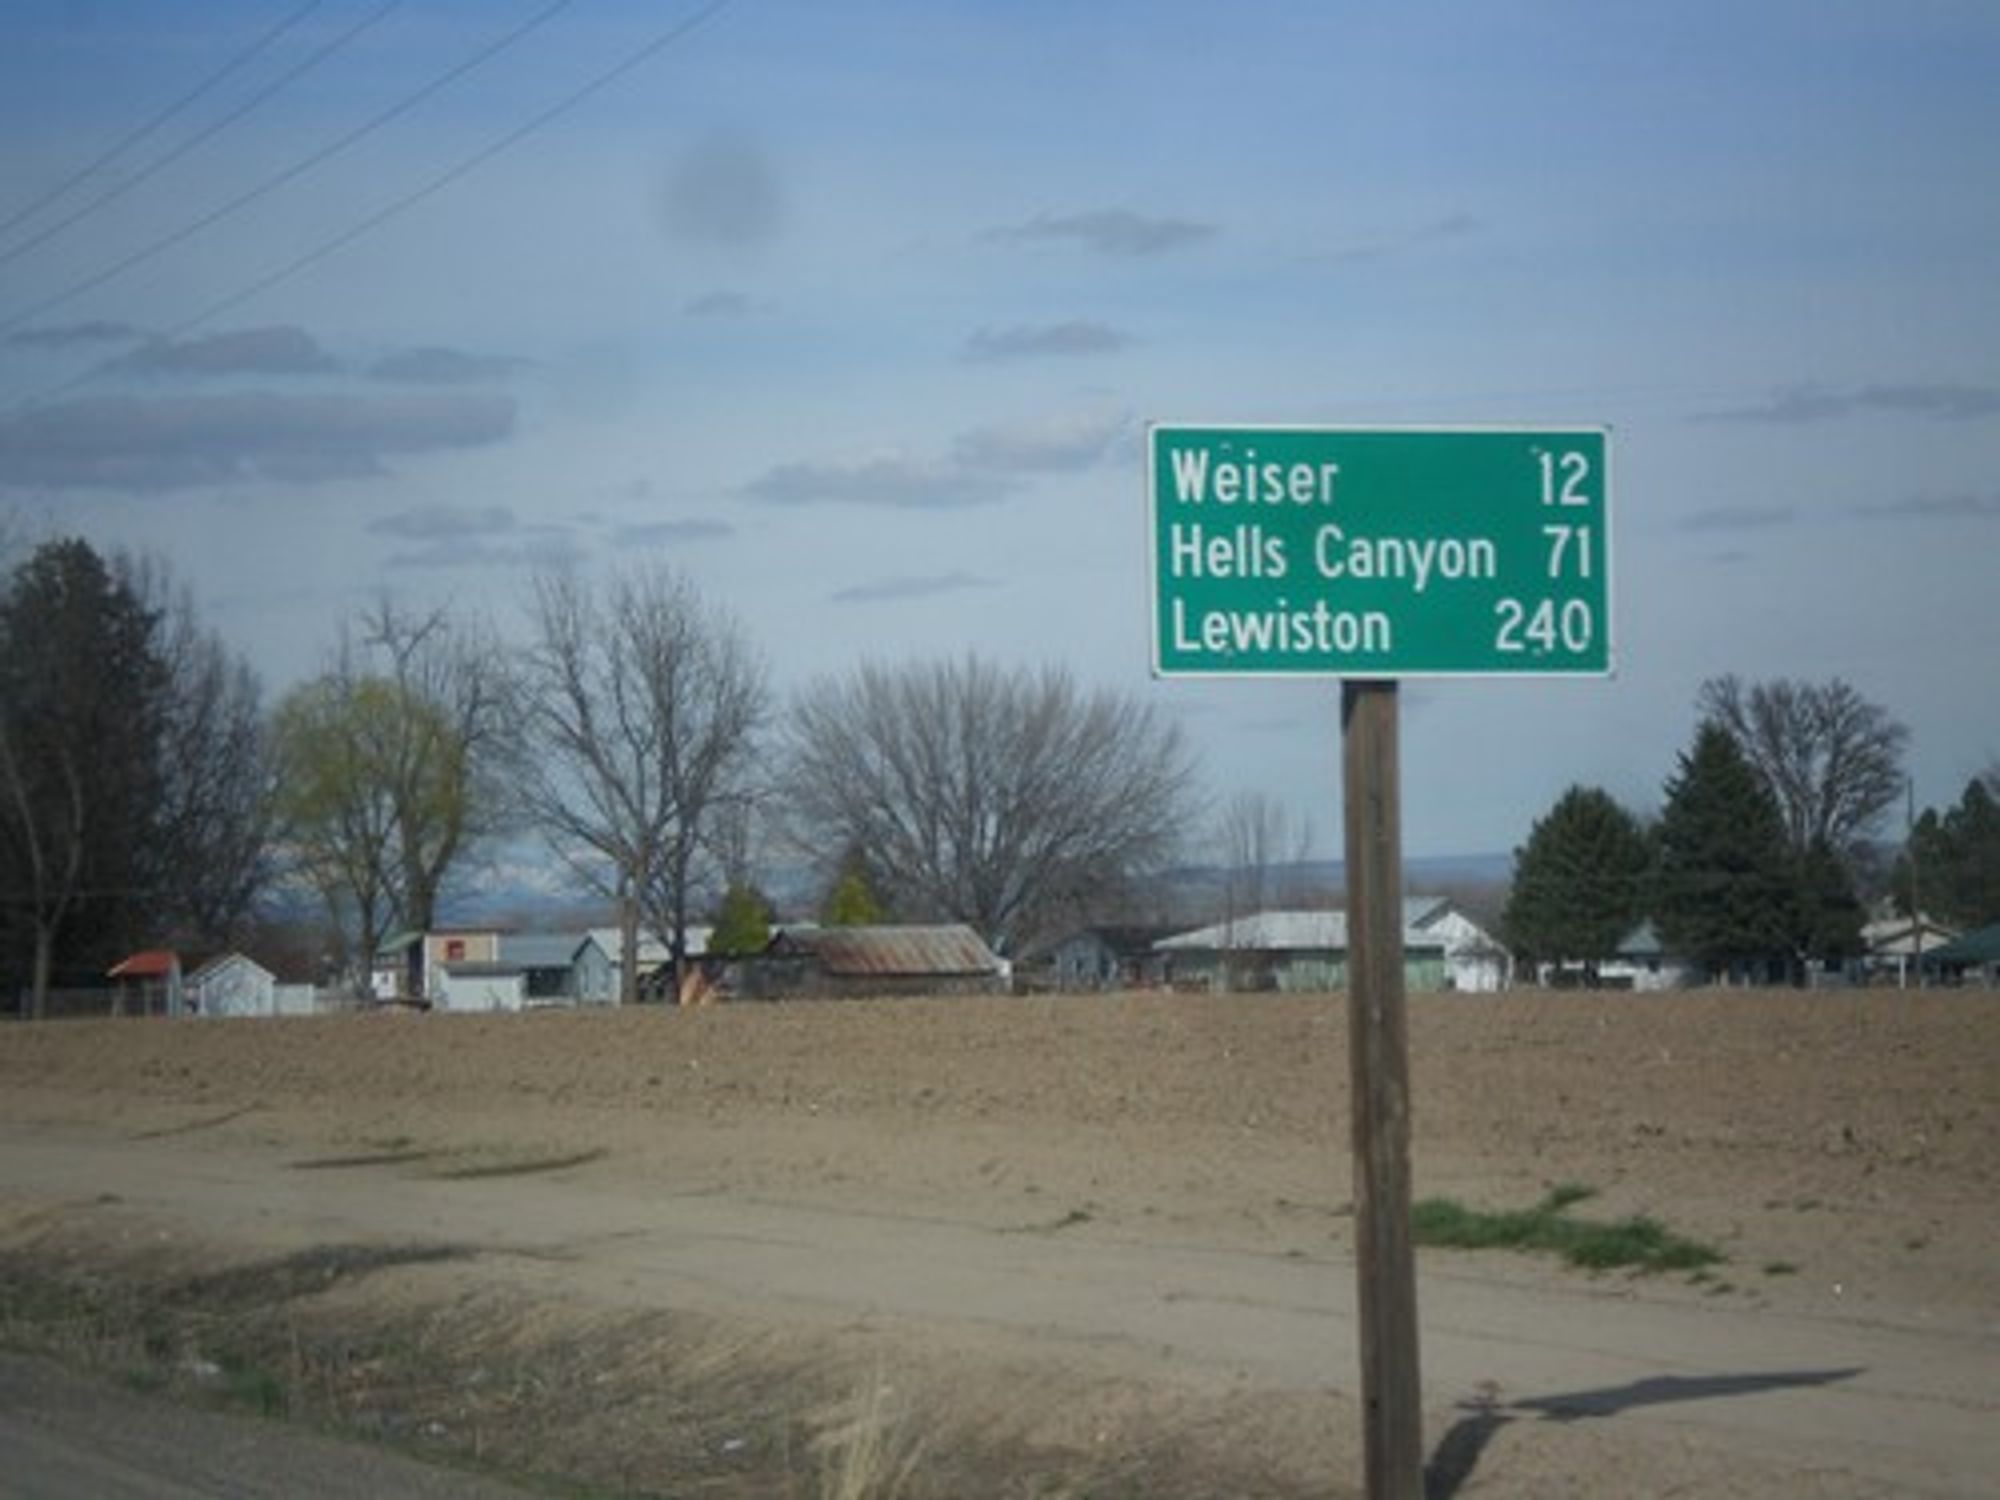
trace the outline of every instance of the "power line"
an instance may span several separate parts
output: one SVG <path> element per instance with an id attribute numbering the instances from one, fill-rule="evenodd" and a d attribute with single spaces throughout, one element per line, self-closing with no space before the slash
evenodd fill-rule
<path id="1" fill-rule="evenodd" d="M 126 134 L 92 162 L 69 175 L 54 187 L 0 223 L 0 235 L 8 232 L 107 167 L 120 156 L 262 53 L 322 4 L 324 0 L 310 0 L 275 25 L 260 38 L 225 62 L 220 68 L 142 124 Z M 1 261 L 12 258 L 16 252 L 9 252 Z"/>
<path id="2" fill-rule="evenodd" d="M 130 192 L 258 108 L 270 98 L 346 46 L 400 6 L 401 0 L 390 0 L 323 45 L 236 108 L 160 156 L 123 182 L 117 183 L 65 217 L 0 254 L 0 264 L 6 264 L 37 247 L 114 200 Z M 308 11 L 322 1 L 313 0 Z"/>
<path id="3" fill-rule="evenodd" d="M 287 263 L 217 301 L 165 331 L 168 338 L 180 336 L 279 285 L 349 245 L 376 228 L 446 188 L 611 85 L 728 8 L 734 0 L 711 0 L 688 17 L 650 39 L 625 57 L 518 126 L 506 132 L 437 175 Z M 17 411 L 68 393 L 96 377 L 94 369 L 15 403 Z M 0 325 L 1 333 L 14 325 Z"/>
<path id="4" fill-rule="evenodd" d="M 170 330 L 170 336 L 179 336 L 295 276 L 465 176 L 566 113 L 726 9 L 733 0 L 712 0 L 691 16 L 658 35 L 613 66 L 525 122 L 364 219 L 278 269 L 213 304 Z"/>
<path id="5" fill-rule="evenodd" d="M 410 94 L 313 152 L 187 224 L 1 323 L 0 335 L 7 334 L 97 288 L 245 208 L 378 131 L 544 25 L 572 4 L 573 0 L 556 0 Z M 385 10 L 401 0 L 389 0 Z"/>

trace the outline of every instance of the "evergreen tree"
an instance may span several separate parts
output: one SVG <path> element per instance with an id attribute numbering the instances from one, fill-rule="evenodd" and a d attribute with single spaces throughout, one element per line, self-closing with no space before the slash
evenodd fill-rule
<path id="1" fill-rule="evenodd" d="M 1897 901 L 1906 908 L 1912 903 L 1911 859 L 1915 860 L 1916 900 L 1928 914 L 1970 930 L 2000 919 L 2000 805 L 1986 777 L 1970 780 L 1958 803 L 1941 814 L 1928 807 L 1917 821 L 1892 881 Z"/>
<path id="2" fill-rule="evenodd" d="M 1835 964 L 1860 956 L 1864 948 L 1862 936 L 1865 914 L 1846 864 L 1827 840 L 1816 840 L 1803 856 L 1795 880 L 1794 951 L 1801 960 Z"/>
<path id="3" fill-rule="evenodd" d="M 29 980 L 34 1014 L 42 1015 L 48 989 L 58 973 L 95 976 L 145 936 L 155 897 L 169 873 L 159 835 L 165 783 L 161 753 L 171 680 L 155 639 L 159 619 L 88 543 L 73 539 L 45 543 L 18 567 L 0 597 L 0 897 L 0 970 L 18 966 Z"/>
<path id="4" fill-rule="evenodd" d="M 761 953 L 769 943 L 771 935 L 771 910 L 763 895 L 752 886 L 732 883 L 722 898 L 707 945 L 709 954 L 721 957 L 737 956 Z"/>
<path id="5" fill-rule="evenodd" d="M 1596 983 L 1597 962 L 1610 953 L 1643 916 L 1651 851 L 1645 832 L 1635 818 L 1602 789 L 1572 786 L 1532 829 L 1527 844 L 1516 851 L 1513 881 L 1502 921 L 1508 941 L 1520 956 L 1533 961 L 1583 964 L 1588 983 Z"/>
<path id="6" fill-rule="evenodd" d="M 1890 897 L 1896 909 L 1906 915 L 1933 915 L 1943 910 L 1942 885 L 1939 875 L 1942 863 L 1942 820 L 1935 808 L 1926 807 L 1915 819 L 1904 847 L 1897 855 L 1889 880 Z"/>
<path id="7" fill-rule="evenodd" d="M 821 921 L 828 926 L 866 926 L 882 922 L 885 913 L 873 893 L 862 870 L 857 865 L 849 864 L 829 891 L 821 909 Z"/>
<path id="8" fill-rule="evenodd" d="M 1701 725 L 1692 748 L 1679 757 L 1677 774 L 1667 782 L 1665 807 L 1658 831 L 1656 915 L 1662 940 L 1675 951 L 1720 973 L 1788 959 L 1793 952 L 1797 906 L 1783 818 L 1763 779 L 1722 726 L 1710 721 Z"/>

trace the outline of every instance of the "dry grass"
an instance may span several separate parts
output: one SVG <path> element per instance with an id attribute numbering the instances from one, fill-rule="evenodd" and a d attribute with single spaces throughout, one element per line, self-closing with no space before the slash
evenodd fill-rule
<path id="1" fill-rule="evenodd" d="M 913 1433 L 905 1408 L 879 1366 L 873 1374 L 845 1404 L 845 1415 L 821 1433 L 818 1442 L 822 1455 L 818 1500 L 900 1500 L 912 1494 L 925 1446 L 922 1437 Z"/>

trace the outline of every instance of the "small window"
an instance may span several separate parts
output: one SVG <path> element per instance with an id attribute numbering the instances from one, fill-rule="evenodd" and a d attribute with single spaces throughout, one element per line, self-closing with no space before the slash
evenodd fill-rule
<path id="1" fill-rule="evenodd" d="M 458 961 L 466 958 L 466 941 L 461 938 L 451 938 L 446 940 L 445 957 L 447 961 Z"/>

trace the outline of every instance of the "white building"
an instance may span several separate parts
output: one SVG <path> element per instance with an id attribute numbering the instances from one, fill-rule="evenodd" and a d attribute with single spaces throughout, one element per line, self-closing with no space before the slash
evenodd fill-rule
<path id="1" fill-rule="evenodd" d="M 1165 957 L 1167 982 L 1178 987 L 1295 991 L 1341 989 L 1348 983 L 1349 920 L 1344 910 L 1267 910 L 1160 940 L 1154 948 Z M 1511 975 L 1511 958 L 1498 942 L 1442 896 L 1406 897 L 1402 915 L 1405 985 L 1410 991 L 1457 991 L 1488 994 L 1504 987 Z"/>
<path id="2" fill-rule="evenodd" d="M 241 953 L 229 952 L 207 961 L 184 979 L 182 991 L 187 1009 L 197 1015 L 216 1017 L 241 1016 L 268 1016 L 278 1014 L 276 975 Z"/>

